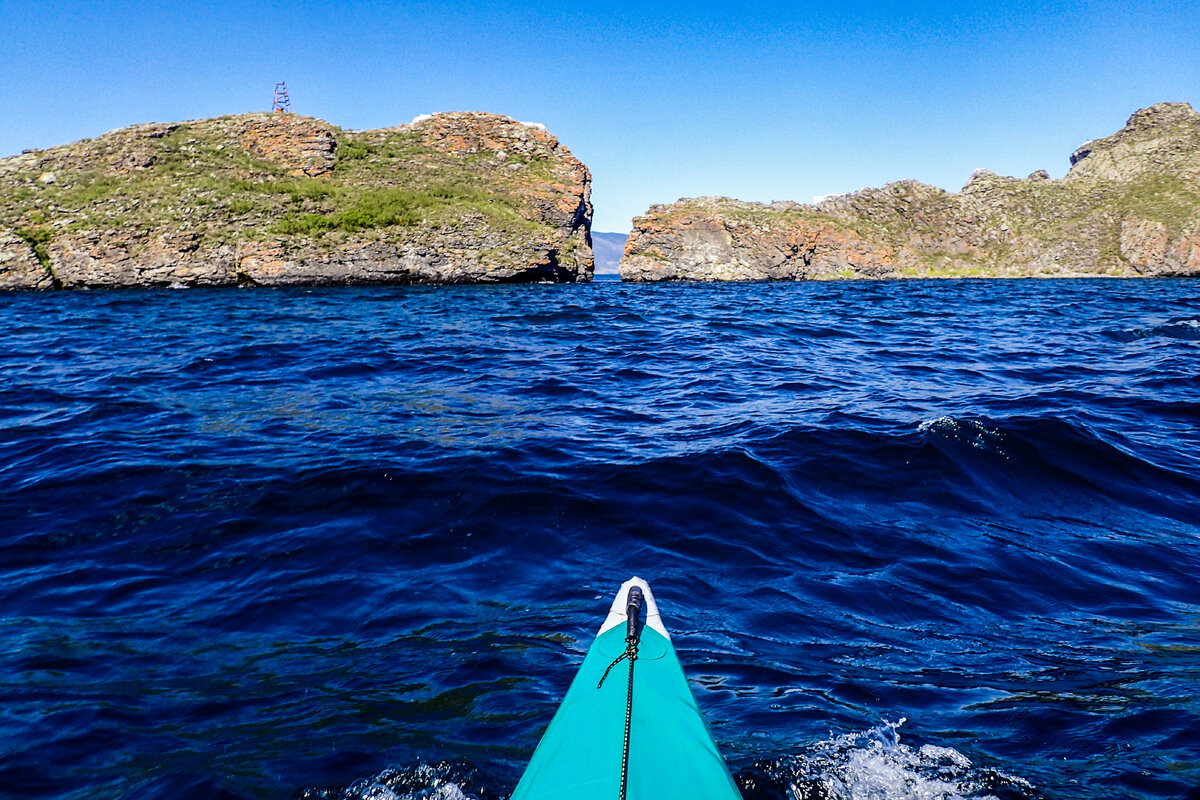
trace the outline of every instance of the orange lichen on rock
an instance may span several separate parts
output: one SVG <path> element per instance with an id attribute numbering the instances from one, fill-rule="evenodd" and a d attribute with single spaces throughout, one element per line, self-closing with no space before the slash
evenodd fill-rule
<path id="1" fill-rule="evenodd" d="M 239 137 L 242 146 L 255 157 L 281 165 L 288 175 L 314 177 L 324 175 L 333 170 L 337 142 L 330 126 L 320 120 L 288 114 L 272 114 L 250 119 Z"/>

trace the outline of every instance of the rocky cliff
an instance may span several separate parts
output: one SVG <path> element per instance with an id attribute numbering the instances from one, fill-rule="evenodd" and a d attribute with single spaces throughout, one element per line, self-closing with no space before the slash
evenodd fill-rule
<path id="1" fill-rule="evenodd" d="M 139 125 L 69 145 L 0 159 L 0 289 L 30 289 L 143 286 L 292 285 L 402 283 L 476 283 L 589 280 L 592 276 L 590 171 L 542 127 L 483 113 L 438 113 L 395 128 L 347 132 L 315 118 L 262 113 L 178 123 Z"/>
<path id="2" fill-rule="evenodd" d="M 654 207 L 635 221 L 620 268 L 623 280 L 771 280 L 972 276 L 1200 276 L 1200 115 L 1186 103 L 1168 103 L 1137 111 L 1120 132 L 1076 149 L 1067 176 L 1054 181 L 1042 170 L 1020 180 L 978 170 L 958 194 L 908 180 L 831 198 L 812 206 L 793 203 L 752 204 L 724 198 L 694 198 Z"/>

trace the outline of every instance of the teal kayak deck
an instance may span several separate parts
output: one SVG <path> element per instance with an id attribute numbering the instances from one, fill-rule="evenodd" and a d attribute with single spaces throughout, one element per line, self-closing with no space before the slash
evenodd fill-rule
<path id="1" fill-rule="evenodd" d="M 630 800 L 669 800 L 673 798 L 697 800 L 737 800 L 741 797 L 700 713 L 670 639 L 648 625 L 642 631 L 639 654 L 635 664 L 629 752 L 627 796 Z M 625 625 L 604 629 L 594 641 L 510 800 L 555 800 L 560 797 L 581 800 L 618 800 L 623 756 L 626 704 L 629 676 L 628 660 L 622 660 L 614 667 L 601 688 L 596 688 L 608 666 L 626 650 Z"/>

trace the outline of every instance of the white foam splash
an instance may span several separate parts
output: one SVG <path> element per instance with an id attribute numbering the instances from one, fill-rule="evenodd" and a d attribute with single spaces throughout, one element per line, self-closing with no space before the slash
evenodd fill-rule
<path id="1" fill-rule="evenodd" d="M 415 766 L 404 768 L 388 768 L 374 776 L 356 781 L 342 790 L 335 791 L 313 789 L 303 792 L 300 796 L 306 800 L 469 800 L 474 795 L 468 795 L 452 776 L 456 774 L 453 765 L 444 763 L 434 764 L 419 762 Z"/>
<path id="2" fill-rule="evenodd" d="M 943 416 L 921 422 L 916 429 L 923 434 L 939 434 L 964 442 L 976 449 L 993 453 L 1007 460 L 1010 456 L 1005 446 L 1004 435 L 1001 430 L 989 428 L 977 420 L 961 419 L 950 416 Z"/>
<path id="3" fill-rule="evenodd" d="M 988 790 L 1004 790 L 1004 797 L 1041 798 L 1027 781 L 990 768 L 975 766 L 967 756 L 951 747 L 926 744 L 916 747 L 901 743 L 898 729 L 907 721 L 902 718 L 861 732 L 838 735 L 809 746 L 800 754 L 757 764 L 754 769 L 790 800 L 999 800 Z M 339 789 L 309 789 L 300 793 L 301 800 L 471 800 L 483 795 L 478 773 L 467 763 L 418 761 L 410 766 L 395 766 Z"/>
<path id="4" fill-rule="evenodd" d="M 442 771 L 428 764 L 420 764 L 412 770 L 389 770 L 379 775 L 352 785 L 346 791 L 347 799 L 360 800 L 466 800 L 466 796 L 459 785 L 444 775 Z"/>
<path id="5" fill-rule="evenodd" d="M 926 433 L 932 430 L 940 428 L 951 430 L 957 428 L 960 424 L 958 420 L 950 416 L 942 416 L 934 419 L 922 421 L 918 426 L 917 430 L 921 433 Z"/>
<path id="6" fill-rule="evenodd" d="M 907 721 L 903 718 L 896 722 L 886 722 L 867 731 L 836 736 L 811 746 L 806 753 L 779 762 L 767 771 L 777 780 L 783 778 L 789 785 L 789 798 L 810 798 L 818 785 L 822 796 L 835 800 L 997 800 L 994 795 L 986 793 L 988 787 L 1015 786 L 1022 790 L 1032 790 L 1028 782 L 996 771 L 975 768 L 969 758 L 953 748 L 926 744 L 917 749 L 901 743 L 897 729 Z"/>

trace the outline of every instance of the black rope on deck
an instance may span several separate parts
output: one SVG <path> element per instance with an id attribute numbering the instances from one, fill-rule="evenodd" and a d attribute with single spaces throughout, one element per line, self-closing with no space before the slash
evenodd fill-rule
<path id="1" fill-rule="evenodd" d="M 602 687 L 611 670 L 623 660 L 628 660 L 629 668 L 624 730 L 624 736 L 619 799 L 626 800 L 634 681 L 634 666 L 637 659 L 640 640 L 639 618 L 643 601 L 643 593 L 639 587 L 635 586 L 630 589 L 627 600 L 627 624 L 626 649 L 606 669 L 597 685 L 598 689 Z"/>

